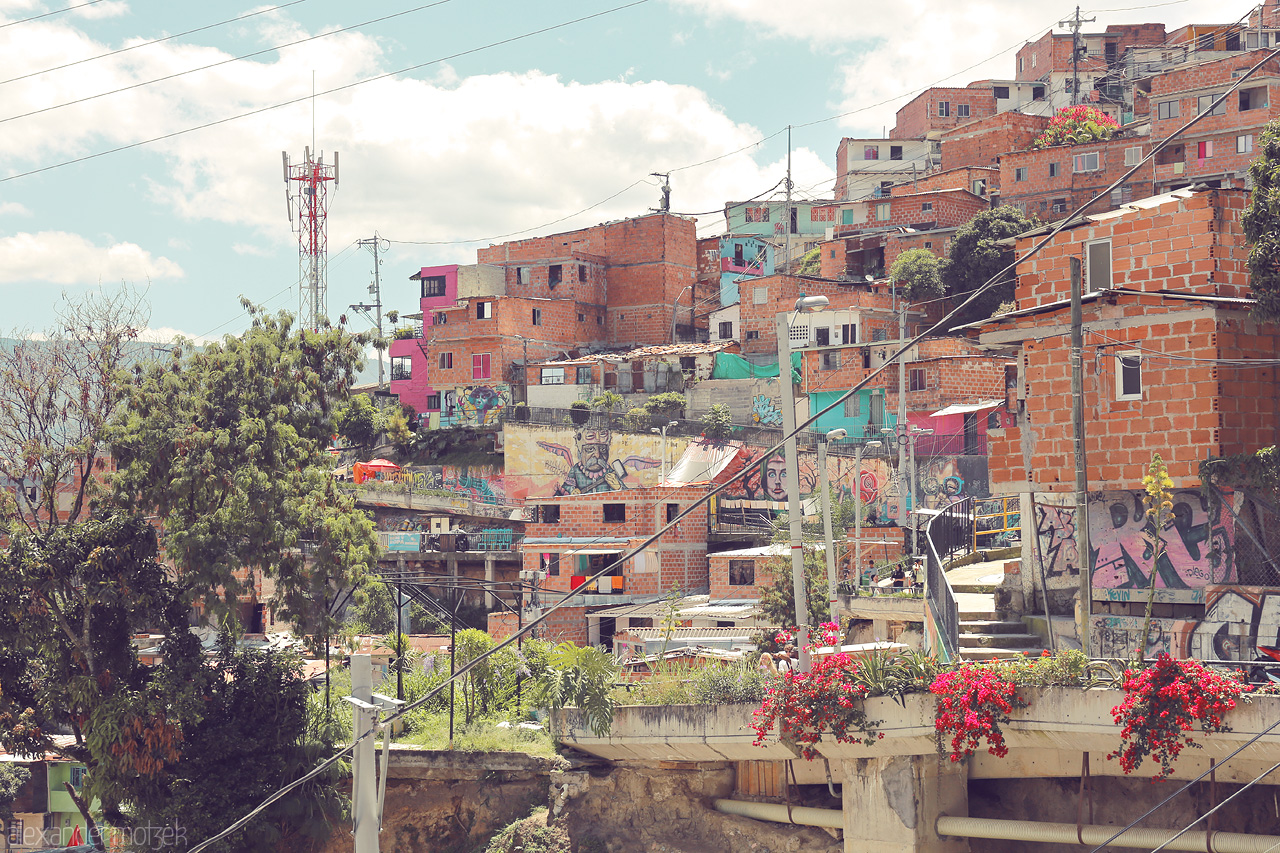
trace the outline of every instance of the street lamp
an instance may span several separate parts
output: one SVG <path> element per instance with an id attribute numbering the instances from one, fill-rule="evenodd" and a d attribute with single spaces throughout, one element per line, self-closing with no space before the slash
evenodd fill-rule
<path id="1" fill-rule="evenodd" d="M 678 427 L 678 422 L 671 421 L 659 428 L 651 428 L 651 432 L 655 434 L 661 433 L 662 440 L 661 451 L 661 461 L 659 486 L 663 485 L 666 481 L 667 475 L 666 469 L 667 465 L 667 428 Z"/>
<path id="2" fill-rule="evenodd" d="M 855 508 L 855 563 L 854 570 L 858 578 L 861 579 L 861 521 L 862 517 L 861 484 L 862 460 L 865 449 L 872 448 L 878 448 L 883 446 L 881 441 L 871 441 L 857 446 L 855 450 L 855 480 L 854 491 L 856 503 Z"/>
<path id="3" fill-rule="evenodd" d="M 809 618 L 803 556 L 799 478 L 794 391 L 790 373 L 790 320 L 799 313 L 813 313 L 824 309 L 830 304 L 826 296 L 802 297 L 796 301 L 794 313 L 780 312 L 775 317 L 783 430 L 786 437 L 785 448 L 786 481 L 788 496 L 789 537 L 791 552 L 793 588 L 797 625 L 797 644 L 800 650 L 799 662 L 801 671 L 810 671 L 810 657 L 807 647 L 809 640 Z"/>
<path id="4" fill-rule="evenodd" d="M 676 343 L 676 312 L 680 298 L 687 291 L 692 290 L 693 284 L 686 286 L 677 296 L 673 302 L 672 307 L 671 336 L 671 344 Z M 691 297 L 691 327 L 693 324 L 693 318 L 692 316 L 694 299 Z"/>
<path id="5" fill-rule="evenodd" d="M 832 527 L 829 478 L 827 467 L 827 446 L 829 442 L 843 440 L 848 434 L 844 428 L 829 430 L 818 444 L 818 462 L 825 543 L 825 554 L 828 580 L 830 617 L 832 621 L 836 621 L 837 586 L 835 550 Z"/>

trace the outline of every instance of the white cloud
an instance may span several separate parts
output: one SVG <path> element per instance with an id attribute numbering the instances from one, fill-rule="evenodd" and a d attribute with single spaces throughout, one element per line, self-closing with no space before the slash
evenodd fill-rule
<path id="1" fill-rule="evenodd" d="M 267 257 L 272 254 L 272 250 L 267 248 L 246 243 L 238 242 L 232 245 L 232 250 L 237 254 L 250 256 Z"/>
<path id="2" fill-rule="evenodd" d="M 192 334 L 183 330 L 170 327 L 148 327 L 139 333 L 138 340 L 142 342 L 168 345 L 179 337 L 194 341 L 198 344 L 205 344 L 220 340 L 220 338 Z"/>
<path id="3" fill-rule="evenodd" d="M 963 86 L 976 80 L 1015 77 L 1014 52 L 1026 42 L 1043 36 L 1073 14 L 1074 8 L 1066 4 L 1060 8 L 1016 0 L 981 0 L 959 3 L 949 0 L 903 0 L 897 3 L 856 3 L 845 0 L 795 0 L 785 4 L 767 0 L 671 0 L 716 21 L 735 20 L 757 31 L 808 43 L 811 49 L 843 57 L 839 100 L 832 112 L 850 113 L 839 122 L 855 136 L 877 136 L 894 125 L 894 112 L 930 85 Z M 1221 3 L 1207 0 L 1187 0 L 1167 8 L 1145 7 L 1114 11 L 1083 12 L 1097 20 L 1084 26 L 1085 32 L 1100 32 L 1112 24 L 1165 21 L 1167 33 L 1187 23 L 1233 20 L 1249 10 L 1244 5 L 1225 12 Z"/>
<path id="4" fill-rule="evenodd" d="M 14 202 L 4 202 L 0 204 L 0 216 L 23 216 L 28 217 L 33 214 L 27 207 L 20 203 Z"/>
<path id="5" fill-rule="evenodd" d="M 123 0 L 107 0 L 107 2 L 98 2 L 91 5 L 81 5 L 69 7 L 70 14 L 89 20 L 95 20 L 125 16 L 129 11 L 128 3 Z"/>
<path id="6" fill-rule="evenodd" d="M 180 266 L 164 257 L 156 258 L 134 243 L 119 242 L 104 246 L 95 245 L 81 235 L 54 231 L 45 231 L 36 233 L 20 233 L 0 239 L 0 283 L 27 282 L 36 281 L 59 285 L 82 285 L 123 281 L 141 285 L 150 280 L 181 278 L 185 274 Z"/>

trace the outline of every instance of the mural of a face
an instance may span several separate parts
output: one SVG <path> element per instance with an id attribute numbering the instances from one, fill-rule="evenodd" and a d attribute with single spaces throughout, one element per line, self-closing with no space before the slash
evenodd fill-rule
<path id="1" fill-rule="evenodd" d="M 784 501 L 788 499 L 786 479 L 786 469 L 785 456 L 778 454 L 766 460 L 762 468 L 762 477 L 764 492 L 770 500 Z"/>
<path id="2" fill-rule="evenodd" d="M 608 467 L 611 438 L 610 431 L 603 429 L 585 428 L 575 435 L 575 440 L 577 447 L 577 461 L 582 470 L 593 476 L 601 476 Z"/>

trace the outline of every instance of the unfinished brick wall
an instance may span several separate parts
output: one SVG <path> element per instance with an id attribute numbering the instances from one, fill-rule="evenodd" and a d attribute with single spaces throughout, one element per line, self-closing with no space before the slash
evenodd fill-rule
<path id="1" fill-rule="evenodd" d="M 1151 147 L 1150 139 L 1121 137 L 1107 141 L 1011 152 L 1002 155 L 1000 163 L 1001 204 L 1014 206 L 1044 221 L 1051 221 L 1064 218 L 1106 188 L 1131 168 L 1126 162 L 1126 150 L 1138 148 L 1138 155 L 1129 155 L 1134 162 L 1146 156 Z M 1122 192 L 1117 200 L 1106 194 L 1089 207 L 1087 212 L 1100 212 L 1116 207 L 1115 201 L 1135 200 L 1155 194 L 1153 182 L 1154 170 L 1151 163 L 1147 163 L 1126 182 L 1128 197 Z M 1097 154 L 1097 168 L 1093 170 L 1091 161 L 1081 164 L 1090 171 L 1074 172 L 1075 157 Z"/>
<path id="2" fill-rule="evenodd" d="M 999 169 L 992 166 L 964 166 L 952 167 L 926 175 L 922 175 L 914 180 L 893 189 L 892 195 L 903 195 L 941 190 L 972 190 L 975 182 L 984 182 L 989 189 L 999 189 Z M 996 121 L 1000 116 L 996 116 L 985 121 Z M 960 131 L 950 131 L 955 134 Z"/>
<path id="3" fill-rule="evenodd" d="M 742 350 L 744 354 L 777 353 L 775 326 L 776 315 L 782 311 L 792 312 L 799 296 L 827 295 L 830 301 L 829 310 L 864 309 L 892 310 L 892 300 L 887 292 L 873 292 L 865 283 L 857 282 L 840 283 L 805 277 L 785 275 L 776 275 L 761 278 L 743 285 L 740 308 L 742 337 Z M 762 304 L 755 301 L 756 288 L 764 288 L 765 300 Z"/>
<path id="4" fill-rule="evenodd" d="M 764 590 L 772 585 L 775 571 L 784 558 L 773 556 L 734 556 L 718 554 L 712 554 L 708 557 L 710 565 L 710 600 L 740 599 L 749 600 L 759 600 Z M 753 582 L 749 584 L 730 584 L 730 560 L 750 563 Z M 742 579 L 744 575 L 738 574 L 736 579 Z M 745 566 L 741 566 L 738 571 L 741 572 Z"/>
<path id="5" fill-rule="evenodd" d="M 964 167 L 985 168 L 998 167 L 1001 155 L 1006 152 L 1030 149 L 1032 141 L 1048 126 L 1049 118 L 1008 111 L 980 120 L 961 125 L 942 134 L 941 141 L 942 175 Z M 1000 177 L 997 172 L 988 185 L 990 191 L 1000 190 Z"/>

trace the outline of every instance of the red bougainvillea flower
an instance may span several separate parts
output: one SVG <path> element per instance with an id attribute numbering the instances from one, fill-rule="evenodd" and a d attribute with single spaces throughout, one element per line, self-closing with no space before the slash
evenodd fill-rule
<path id="1" fill-rule="evenodd" d="M 985 739 L 989 753 L 1001 757 L 1008 754 L 1000 724 L 1008 721 L 1013 710 L 1026 707 L 1028 703 L 1017 696 L 1015 684 L 990 664 L 965 663 L 956 669 L 937 675 L 929 690 L 938 698 L 935 724 L 940 740 L 950 733 L 950 759 L 954 762 L 962 761 L 972 755 Z"/>

